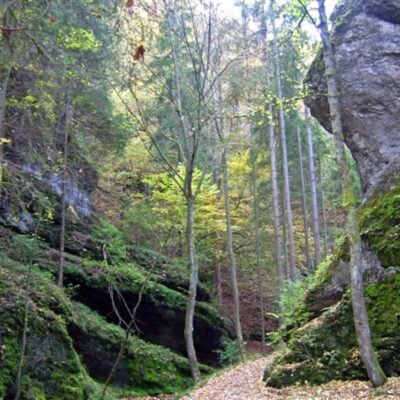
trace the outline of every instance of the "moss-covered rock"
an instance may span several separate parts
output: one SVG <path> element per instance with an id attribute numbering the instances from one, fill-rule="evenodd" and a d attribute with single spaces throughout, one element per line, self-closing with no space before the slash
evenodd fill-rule
<path id="1" fill-rule="evenodd" d="M 23 399 L 67 399 L 82 400 L 87 398 L 91 381 L 81 364 L 66 328 L 66 316 L 70 309 L 70 305 L 61 292 L 35 268 L 33 272 L 29 307 L 27 344 L 22 383 Z M 2 259 L 0 270 L 0 312 L 1 316 L 0 335 L 1 362 L 0 375 L 0 398 L 7 398 L 11 397 L 15 388 L 15 379 L 20 358 L 20 351 L 24 317 L 24 297 L 27 268 L 8 260 Z"/>
<path id="2" fill-rule="evenodd" d="M 327 308 L 333 305 L 340 300 L 350 281 L 350 270 L 349 266 L 350 258 L 350 251 L 348 238 L 344 236 L 337 240 L 336 251 L 325 259 L 319 266 L 311 280 L 309 288 L 305 294 L 303 307 L 311 317 L 315 317 L 321 314 Z"/>
<path id="3" fill-rule="evenodd" d="M 125 350 L 111 382 L 114 386 L 130 391 L 134 388 L 134 394 L 143 393 L 148 394 L 171 393 L 178 392 L 192 385 L 189 365 L 186 359 L 173 353 L 165 348 L 147 343 L 136 336 L 130 335 Z M 69 332 L 74 341 L 74 345 L 80 355 L 85 366 L 91 376 L 100 381 L 105 381 L 114 363 L 125 335 L 125 331 L 118 326 L 108 323 L 98 314 L 79 303 L 74 303 L 73 317 L 69 324 Z M 206 367 L 202 367 L 204 373 L 210 371 Z"/>
<path id="4" fill-rule="evenodd" d="M 52 275 L 33 265 L 30 294 L 27 344 L 23 374 L 22 387 L 24 399 L 59 400 L 78 400 L 97 399 L 102 385 L 96 382 L 104 382 L 108 375 L 119 351 L 125 332 L 121 327 L 108 322 L 98 314 L 80 303 L 72 303 L 63 290 L 55 286 Z M 135 336 L 131 335 L 121 361 L 111 382 L 110 397 L 123 396 L 180 392 L 193 384 L 187 360 L 163 347 L 147 343 Z M 0 265 L 0 312 L 1 316 L 0 335 L 0 398 L 13 398 L 16 375 L 20 358 L 20 351 L 24 317 L 24 299 L 28 266 L 3 256 Z M 201 366 L 203 374 L 210 372 L 210 368 Z"/>
<path id="5" fill-rule="evenodd" d="M 400 181 L 397 181 L 386 191 L 377 190 L 363 206 L 360 210 L 359 215 L 361 233 L 364 238 L 369 241 L 378 254 L 383 267 L 400 267 L 400 261 Z"/>
<path id="6" fill-rule="evenodd" d="M 265 379 L 268 385 L 279 387 L 296 383 L 304 383 L 319 384 L 336 379 L 348 380 L 353 379 L 367 379 L 358 351 L 354 328 L 351 303 L 348 291 L 339 302 L 331 307 L 319 316 L 291 333 L 288 343 L 288 351 L 265 371 Z M 382 282 L 366 286 L 366 298 L 374 346 L 378 352 L 379 358 L 386 373 L 391 375 L 400 373 L 400 335 L 399 331 L 400 301 L 399 292 L 400 274 L 395 274 L 388 277 Z"/>

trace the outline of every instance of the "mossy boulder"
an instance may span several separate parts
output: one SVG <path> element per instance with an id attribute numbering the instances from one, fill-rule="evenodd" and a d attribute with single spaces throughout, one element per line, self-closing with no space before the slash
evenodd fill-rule
<path id="1" fill-rule="evenodd" d="M 299 383 L 321 384 L 333 380 L 367 379 L 367 377 L 359 355 L 354 326 L 350 296 L 347 291 L 341 300 L 318 317 L 313 319 L 299 329 L 292 332 L 288 344 L 287 352 L 266 369 L 264 377 L 268 385 L 278 387 Z M 400 298 L 398 294 L 400 289 L 400 273 L 387 277 L 383 282 L 367 285 L 365 292 L 367 305 L 374 346 L 378 353 L 379 359 L 386 374 L 393 375 L 400 373 Z"/>

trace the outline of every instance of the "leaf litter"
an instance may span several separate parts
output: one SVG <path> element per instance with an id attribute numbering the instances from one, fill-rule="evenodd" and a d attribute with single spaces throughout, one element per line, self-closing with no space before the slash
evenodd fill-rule
<path id="1" fill-rule="evenodd" d="M 386 384 L 379 388 L 373 388 L 368 381 L 334 381 L 319 386 L 299 385 L 278 389 L 267 387 L 262 380 L 265 366 L 272 361 L 272 356 L 246 362 L 213 377 L 202 383 L 190 393 L 179 399 L 182 400 L 373 400 L 400 399 L 400 378 L 390 378 Z M 170 396 L 132 398 L 123 400 L 174 400 L 180 397 L 168 395 Z"/>

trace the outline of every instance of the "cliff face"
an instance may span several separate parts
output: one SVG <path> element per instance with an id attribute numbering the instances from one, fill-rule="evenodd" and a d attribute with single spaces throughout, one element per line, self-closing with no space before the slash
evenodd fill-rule
<path id="1" fill-rule="evenodd" d="M 381 1 L 375 0 L 348 0 L 339 4 L 333 16 L 333 42 L 337 63 L 337 71 L 340 87 L 340 102 L 345 141 L 357 163 L 360 173 L 364 195 L 364 200 L 359 212 L 359 222 L 363 245 L 363 265 L 366 285 L 365 294 L 374 345 L 383 368 L 388 375 L 400 373 L 400 343 L 399 324 L 400 306 L 398 292 L 400 277 L 400 130 L 400 3 L 396 0 Z M 366 379 L 356 341 L 349 290 L 350 270 L 350 260 L 347 240 L 342 240 L 335 254 L 320 265 L 291 320 L 283 331 L 289 350 L 265 371 L 267 384 L 277 387 L 300 382 L 321 383 L 334 379 Z M 306 82 L 311 95 L 307 102 L 312 114 L 327 130 L 331 130 L 324 63 L 321 51 L 311 66 Z"/>
<path id="2" fill-rule="evenodd" d="M 400 169 L 400 84 L 400 3 L 395 0 L 382 1 L 374 0 L 354 0 L 342 2 L 337 8 L 332 18 L 334 22 L 333 41 L 337 65 L 337 72 L 340 85 L 340 104 L 342 113 L 345 141 L 358 165 L 364 191 L 370 192 L 384 176 Z M 326 83 L 322 58 L 320 55 L 313 64 L 306 80 L 312 94 L 317 94 L 308 101 L 312 114 L 326 129 L 330 131 L 328 102 L 326 96 Z"/>

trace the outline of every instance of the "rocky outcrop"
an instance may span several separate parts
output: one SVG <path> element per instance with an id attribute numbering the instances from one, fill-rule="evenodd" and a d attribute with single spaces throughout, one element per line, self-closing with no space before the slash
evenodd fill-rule
<path id="1" fill-rule="evenodd" d="M 172 261 L 153 252 L 134 249 L 119 230 L 105 221 L 97 221 L 96 225 L 87 229 L 83 239 L 75 243 L 74 254 L 67 252 L 64 279 L 65 291 L 56 287 L 59 253 L 50 243 L 38 237 L 20 234 L 0 226 L 0 316 L 0 398 L 13 398 L 24 317 L 24 300 L 28 265 L 32 263 L 34 273 L 30 290 L 30 307 L 23 391 L 24 398 L 59 399 L 97 399 L 101 385 L 109 374 L 125 334 L 123 327 L 130 321 L 130 313 L 137 302 L 142 285 L 146 282 L 141 303 L 136 315 L 136 322 L 125 352 L 111 382 L 110 393 L 121 395 L 153 394 L 178 392 L 193 384 L 188 363 L 186 359 L 183 332 L 186 298 L 186 290 L 179 285 L 185 281 L 184 270 L 177 268 L 172 274 Z M 194 321 L 194 336 L 199 362 L 214 365 L 218 363 L 217 349 L 221 349 L 221 338 L 226 335 L 225 321 L 210 302 L 206 289 L 201 288 Z M 202 373 L 212 371 L 210 367 L 201 364 Z M 106 245 L 108 258 L 104 261 L 102 251 Z M 132 254 L 141 264 L 133 261 Z M 148 279 L 149 270 L 154 271 Z"/>
<path id="2" fill-rule="evenodd" d="M 100 315 L 79 303 L 74 303 L 36 266 L 33 270 L 33 275 L 30 290 L 27 342 L 22 388 L 23 399 L 79 400 L 100 398 L 101 382 L 105 381 L 109 374 L 119 351 L 125 332 L 121 327 L 108 322 Z M 192 383 L 189 365 L 186 359 L 163 347 L 148 343 L 134 335 L 130 336 L 122 358 L 111 381 L 110 393 L 117 397 L 116 390 L 125 395 L 170 393 L 189 387 Z M 22 334 L 24 317 L 24 288 L 26 284 L 26 266 L 2 256 L 0 270 L 0 311 L 3 319 L 0 328 L 0 399 L 13 399 L 15 392 L 15 378 L 20 358 L 20 339 Z M 203 373 L 208 371 L 207 367 L 202 367 Z"/>
<path id="3" fill-rule="evenodd" d="M 400 169 L 400 87 L 398 83 L 400 78 L 400 3 L 395 0 L 382 1 L 374 0 L 346 0 L 338 6 L 333 16 L 334 23 L 333 42 L 337 65 L 337 72 L 340 85 L 340 100 L 345 140 L 358 165 L 364 191 L 371 191 L 385 175 L 391 175 Z M 312 115 L 317 118 L 328 131 L 331 129 L 329 121 L 329 110 L 326 94 L 326 81 L 321 53 L 311 67 L 306 82 L 314 96 L 308 100 Z"/>
<path id="4" fill-rule="evenodd" d="M 358 165 L 365 199 L 359 210 L 359 222 L 362 239 L 362 259 L 365 283 L 365 293 L 373 342 L 383 369 L 388 376 L 400 373 L 400 343 L 399 324 L 400 306 L 398 293 L 400 281 L 400 194 L 400 84 L 400 3 L 396 0 L 381 1 L 373 0 L 347 0 L 339 4 L 333 16 L 333 44 L 336 57 L 338 79 L 340 86 L 340 102 L 345 141 Z M 306 291 L 303 300 L 289 319 L 290 323 L 282 328 L 282 335 L 288 344 L 287 351 L 264 372 L 267 384 L 278 387 L 302 382 L 318 384 L 334 379 L 365 379 L 366 375 L 359 354 L 355 334 L 349 290 L 350 270 L 348 242 L 344 239 L 340 242 L 335 254 L 319 266 Z M 331 130 L 324 63 L 321 51 L 313 63 L 306 79 L 311 95 L 307 102 L 313 114 L 327 130 Z"/>

